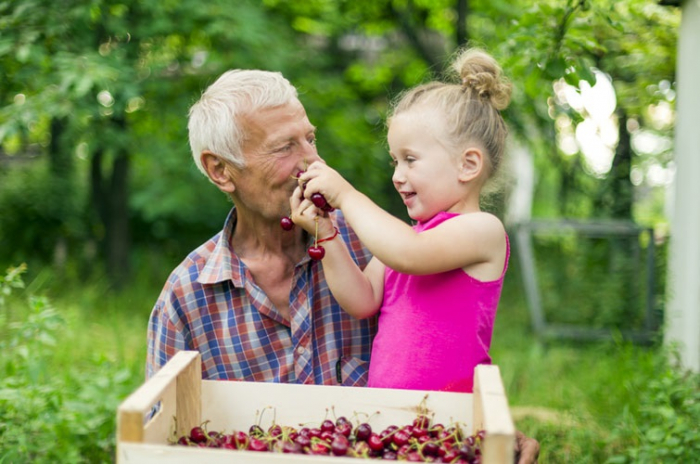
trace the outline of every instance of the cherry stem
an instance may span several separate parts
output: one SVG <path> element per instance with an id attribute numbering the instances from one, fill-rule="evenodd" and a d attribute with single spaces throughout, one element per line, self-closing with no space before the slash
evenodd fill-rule
<path id="1" fill-rule="evenodd" d="M 315 242 L 314 246 L 318 246 L 318 217 L 315 217 Z"/>

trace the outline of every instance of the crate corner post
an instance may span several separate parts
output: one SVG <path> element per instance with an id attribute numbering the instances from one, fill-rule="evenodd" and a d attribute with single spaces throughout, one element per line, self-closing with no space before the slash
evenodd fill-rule
<path id="1" fill-rule="evenodd" d="M 486 433 L 482 447 L 483 464 L 510 464 L 514 461 L 515 429 L 509 408 L 507 398 L 498 366 L 494 365 L 478 365 L 475 370 L 475 375 L 473 399 L 474 428 L 473 433 L 483 429 Z"/>

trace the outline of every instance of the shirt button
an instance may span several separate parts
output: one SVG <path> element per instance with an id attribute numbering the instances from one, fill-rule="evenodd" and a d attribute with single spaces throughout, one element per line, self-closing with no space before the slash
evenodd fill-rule
<path id="1" fill-rule="evenodd" d="M 303 346 L 299 346 L 296 350 L 298 355 L 303 355 L 305 351 L 305 348 Z"/>

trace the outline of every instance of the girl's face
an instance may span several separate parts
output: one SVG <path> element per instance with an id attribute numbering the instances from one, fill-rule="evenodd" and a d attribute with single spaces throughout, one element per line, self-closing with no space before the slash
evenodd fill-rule
<path id="1" fill-rule="evenodd" d="M 442 211 L 458 211 L 464 199 L 464 184 L 459 180 L 460 166 L 459 154 L 448 148 L 444 118 L 436 111 L 414 108 L 394 116 L 388 129 L 388 141 L 394 169 L 392 180 L 395 187 L 401 196 L 411 218 L 418 221 L 426 221 Z"/>

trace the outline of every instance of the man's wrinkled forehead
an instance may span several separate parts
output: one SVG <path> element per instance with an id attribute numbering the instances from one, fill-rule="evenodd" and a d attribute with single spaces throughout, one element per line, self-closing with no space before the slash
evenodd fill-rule
<path id="1" fill-rule="evenodd" d="M 248 111 L 241 115 L 241 121 L 245 129 L 245 141 L 256 141 L 261 144 L 263 149 L 269 149 L 299 137 L 314 133 L 316 128 L 308 119 L 305 109 L 301 103 L 295 99 L 286 104 L 272 107 L 260 108 L 255 111 Z"/>

